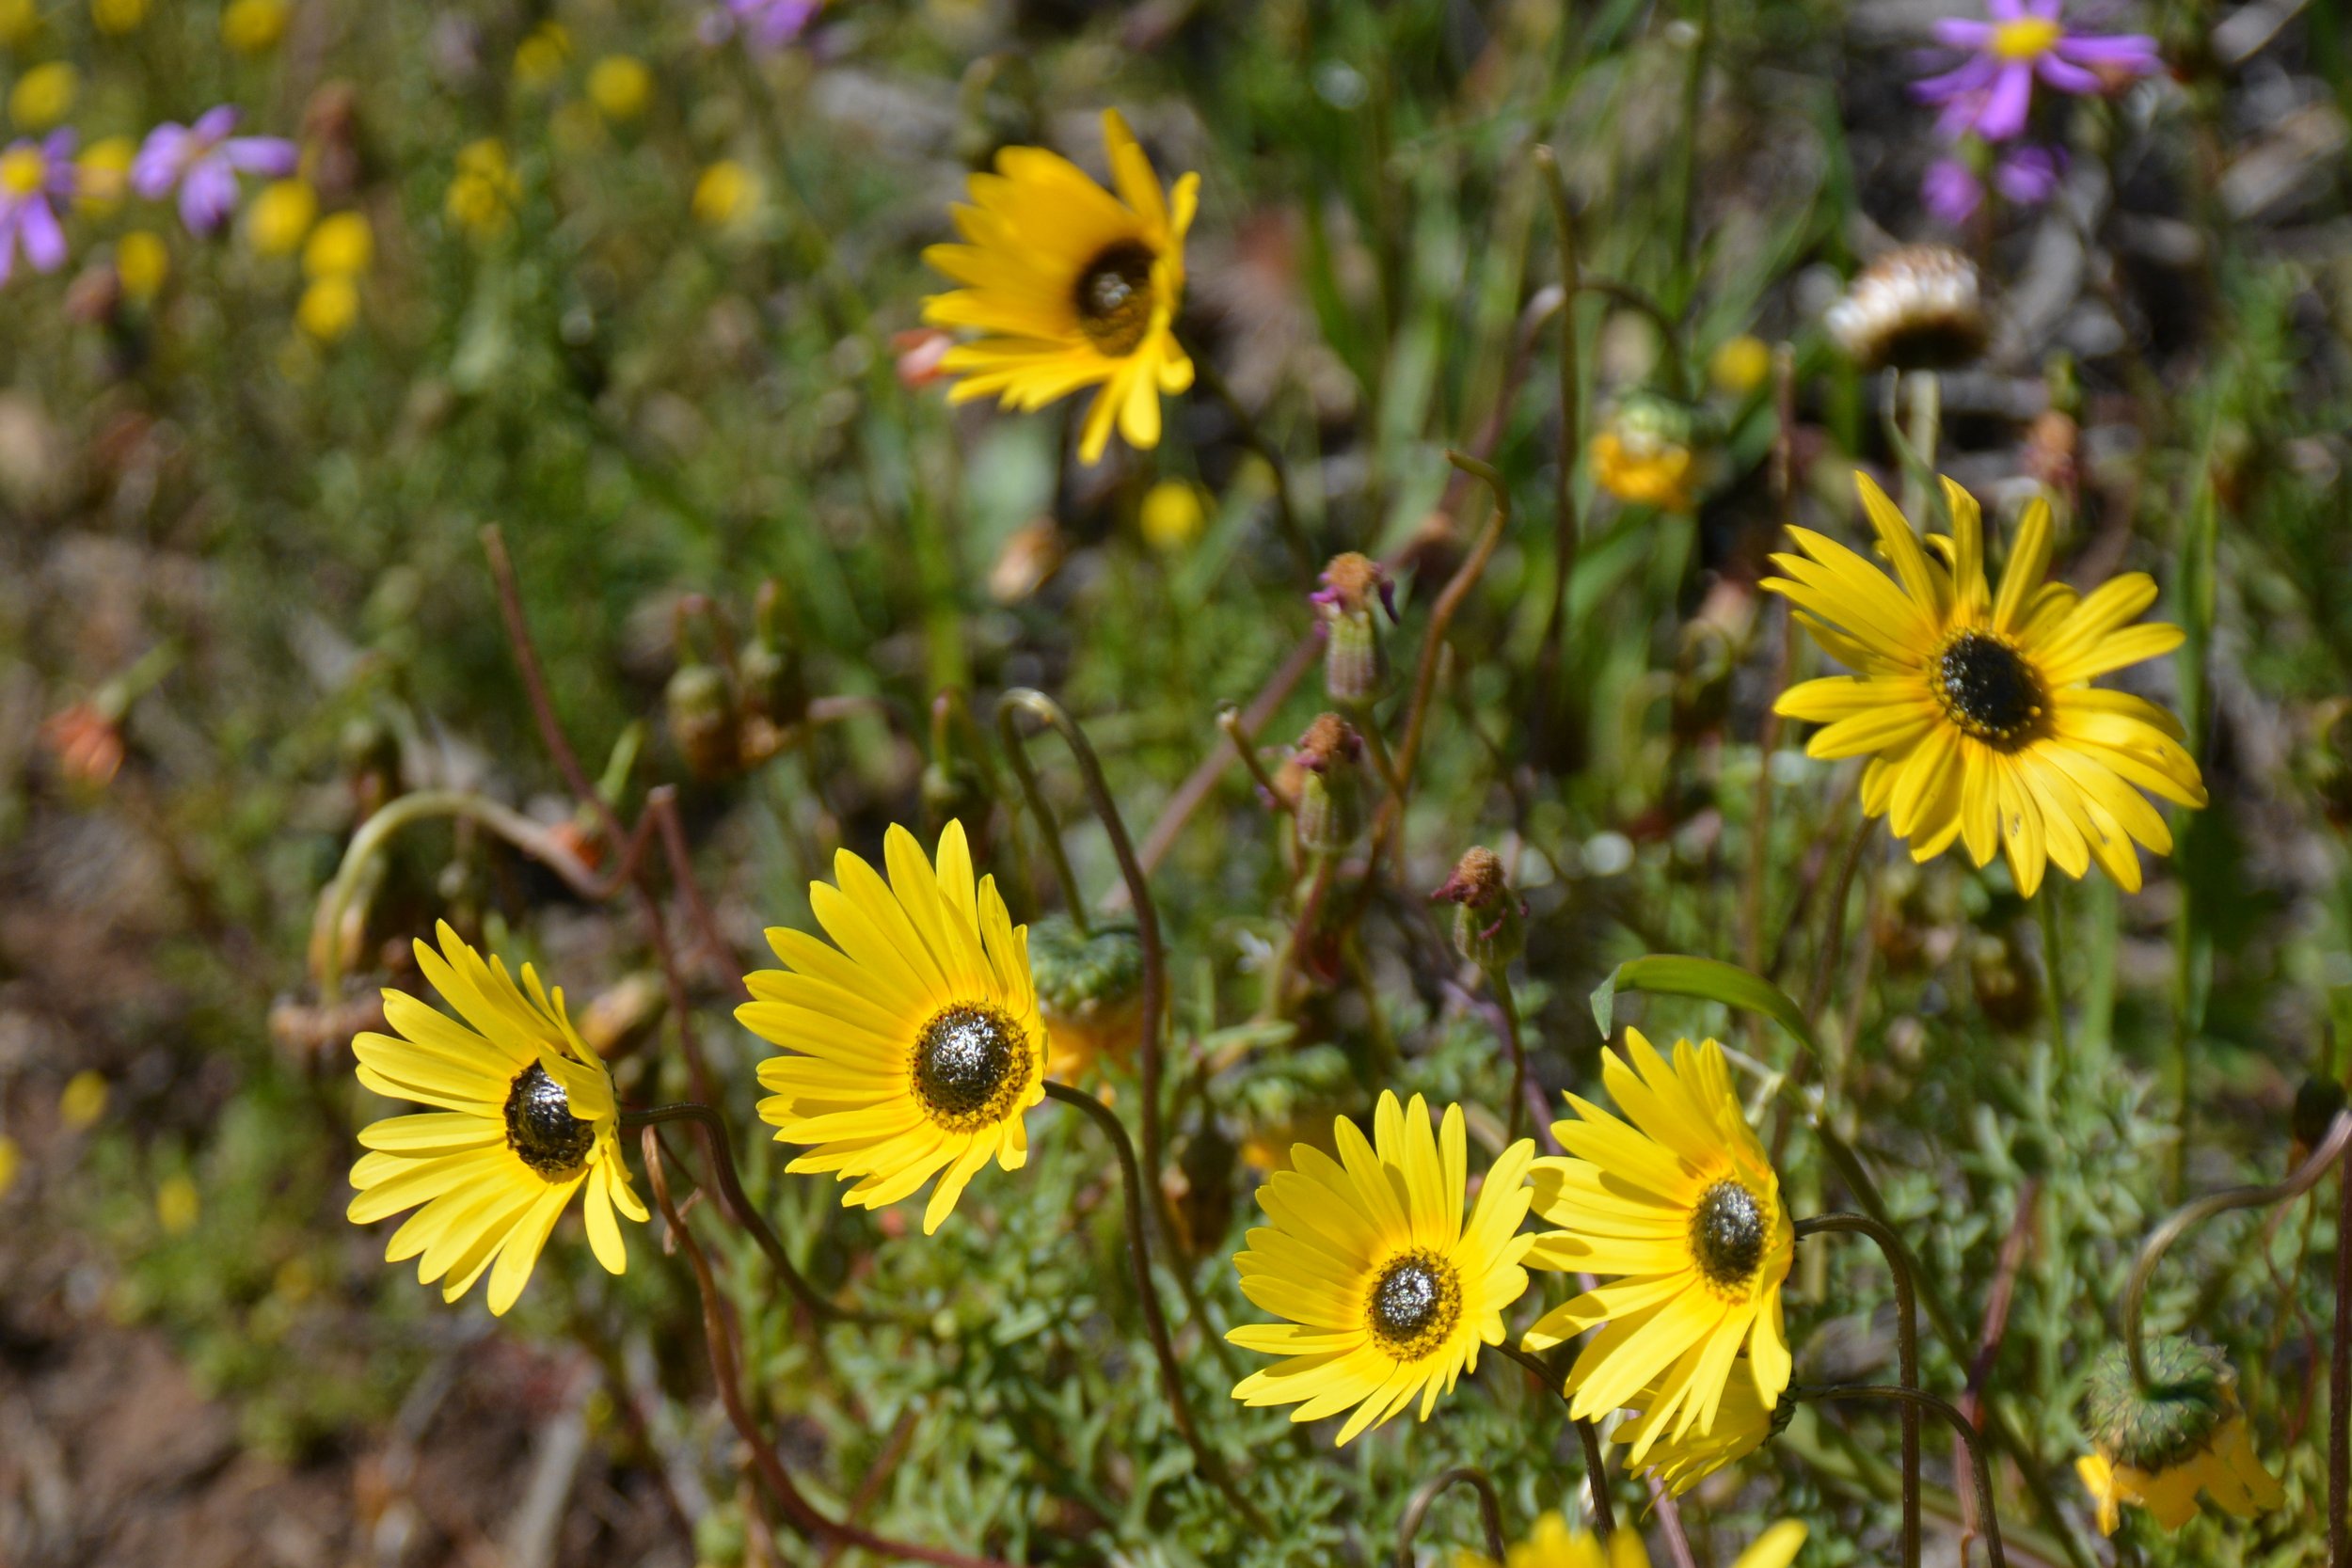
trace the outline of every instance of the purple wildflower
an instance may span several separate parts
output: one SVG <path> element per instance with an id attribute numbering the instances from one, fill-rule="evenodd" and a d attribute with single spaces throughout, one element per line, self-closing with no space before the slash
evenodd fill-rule
<path id="1" fill-rule="evenodd" d="M 2005 151 L 1994 164 L 1991 173 L 1991 185 L 2007 200 L 2020 207 L 2036 206 L 2049 199 L 2058 186 L 2065 166 L 2063 153 L 2056 149 L 2026 143 Z M 1951 229 L 1963 228 L 1981 206 L 1986 187 L 1968 159 L 1951 154 L 1931 163 L 1922 181 L 1922 202 L 1933 218 Z"/>
<path id="2" fill-rule="evenodd" d="M 2098 35 L 2074 31 L 2062 18 L 2065 0 L 1986 0 L 1989 20 L 1946 19 L 1935 24 L 1935 36 L 1945 44 L 1969 52 L 1969 58 L 1955 69 L 1915 84 L 1914 91 L 1923 102 L 1943 107 L 1938 128 L 1950 140 L 1971 133 L 1992 142 L 2012 138 L 2025 131 L 2036 78 L 2058 91 L 2079 95 L 2100 93 L 2115 83 L 2154 73 L 2162 68 L 2154 40 L 2143 35 Z"/>
<path id="3" fill-rule="evenodd" d="M 132 165 L 130 182 L 142 198 L 160 200 L 178 185 L 181 216 L 192 233 L 206 234 L 219 228 L 235 210 L 239 196 L 238 172 L 282 178 L 294 172 L 299 158 L 294 142 L 279 137 L 242 137 L 231 135 L 239 111 L 225 104 L 206 112 L 190 126 L 167 122 L 152 129 Z"/>
<path id="4" fill-rule="evenodd" d="M 822 8 L 825 0 L 721 0 L 721 4 L 707 16 L 701 32 L 707 42 L 718 43 L 739 32 L 755 47 L 770 50 L 780 49 L 797 40 Z"/>
<path id="5" fill-rule="evenodd" d="M 0 285 L 11 277 L 19 249 L 35 271 L 55 272 L 67 259 L 68 244 L 57 216 L 56 204 L 72 198 L 74 184 L 73 133 L 62 128 L 39 144 L 23 138 L 0 152 Z"/>

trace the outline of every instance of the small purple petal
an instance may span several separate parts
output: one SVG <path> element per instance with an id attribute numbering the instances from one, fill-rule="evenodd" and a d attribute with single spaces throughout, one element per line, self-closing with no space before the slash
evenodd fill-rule
<path id="1" fill-rule="evenodd" d="M 54 272 L 64 263 L 68 255 L 67 240 L 56 215 L 44 198 L 35 197 L 25 201 L 19 212 L 19 230 L 26 258 L 36 269 L 43 273 Z"/>
<path id="2" fill-rule="evenodd" d="M 2084 65 L 2106 65 L 2125 70 L 2137 74 L 2152 74 L 2163 70 L 2162 57 L 2153 39 L 2141 35 L 2093 36 L 2076 34 L 2063 39 L 2054 47 L 2055 53 Z"/>
<path id="3" fill-rule="evenodd" d="M 2060 21 L 2065 0 L 2026 0 L 2024 8 L 2024 15 L 2048 21 Z"/>
<path id="4" fill-rule="evenodd" d="M 2034 70 L 2028 62 L 2012 62 L 2002 67 L 1975 122 L 1975 131 L 1987 140 L 1999 141 L 2012 138 L 2024 131 L 2030 106 Z"/>
<path id="5" fill-rule="evenodd" d="M 289 139 L 277 137 L 237 137 L 224 142 L 221 152 L 231 166 L 244 171 L 274 177 L 292 175 L 299 162 L 299 151 L 295 143 Z"/>
<path id="6" fill-rule="evenodd" d="M 207 143 L 215 143 L 229 136 L 237 123 L 239 112 L 235 106 L 223 104 L 209 110 L 196 120 L 192 128 L 194 134 Z"/>
<path id="7" fill-rule="evenodd" d="M 219 157 L 205 157 L 189 166 L 181 188 L 180 212 L 188 229 L 196 234 L 209 234 L 219 227 L 235 208 L 238 193 L 234 173 Z"/>
<path id="8" fill-rule="evenodd" d="M 1973 216 L 1982 200 L 1982 186 L 1963 160 L 1948 157 L 1937 160 L 1927 168 L 1922 184 L 1922 200 L 1931 216 L 1948 227 L 1960 229 Z"/>
<path id="9" fill-rule="evenodd" d="M 171 122 L 156 126 L 149 135 L 131 166 L 130 177 L 134 189 L 145 199 L 158 199 L 167 195 L 183 168 L 190 135 L 186 128 Z"/>
<path id="10" fill-rule="evenodd" d="M 2052 149 L 2036 146 L 2015 148 L 1995 166 L 1992 181 L 2005 198 L 2023 206 L 2037 205 L 2048 199 L 2057 190 L 2064 168 L 2063 155 Z"/>
<path id="11" fill-rule="evenodd" d="M 1948 103 L 1963 95 L 1980 94 L 1991 85 L 1999 69 L 1986 56 L 1974 55 L 1953 71 L 1913 83 L 1913 93 L 1922 102 L 1938 104 Z"/>
<path id="12" fill-rule="evenodd" d="M 1988 0 L 1987 7 L 1988 13 L 1995 24 L 2019 20 L 2026 12 L 2019 0 Z"/>
<path id="13" fill-rule="evenodd" d="M 5 287 L 13 274 L 17 241 L 19 209 L 12 207 L 0 208 L 0 287 Z"/>
<path id="14" fill-rule="evenodd" d="M 1937 40 L 1952 47 L 1970 50 L 1979 50 L 1988 47 L 1994 36 L 1994 26 L 1991 23 L 1970 19 L 1952 18 L 1939 20 L 1933 24 L 1932 32 Z"/>
<path id="15" fill-rule="evenodd" d="M 2104 84 L 2099 76 L 2084 67 L 2067 62 L 2053 53 L 2045 53 L 2034 62 L 2037 74 L 2053 87 L 2060 91 L 2080 95 L 2095 95 L 2103 89 Z"/>

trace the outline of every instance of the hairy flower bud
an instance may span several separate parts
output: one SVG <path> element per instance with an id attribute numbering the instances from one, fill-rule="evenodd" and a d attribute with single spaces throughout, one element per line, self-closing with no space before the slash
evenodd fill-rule
<path id="1" fill-rule="evenodd" d="M 1462 856 L 1449 879 L 1429 895 L 1433 901 L 1449 901 L 1456 905 L 1454 940 L 1462 956 L 1489 973 L 1501 971 L 1525 951 L 1524 903 L 1507 884 L 1502 859 L 1490 849 L 1475 846 Z"/>
<path id="2" fill-rule="evenodd" d="M 2234 1373 L 2220 1351 L 2177 1335 L 2149 1338 L 2143 1346 L 2150 1382 L 2144 1389 L 2135 1381 L 2123 1345 L 2110 1345 L 2101 1354 L 2085 1386 L 2082 1413 L 2085 1428 L 2096 1449 L 2113 1462 L 2149 1472 L 2163 1471 L 2188 1459 L 2208 1443 L 2218 1427 L 2236 1409 Z"/>
<path id="3" fill-rule="evenodd" d="M 1049 1042 L 1048 1076 L 1073 1083 L 1105 1055 L 1123 1060 L 1137 1039 L 1143 973 L 1142 946 L 1136 930 L 1129 925 L 1109 926 L 1082 934 L 1068 916 L 1057 913 L 1041 917 L 1029 927 L 1028 952 Z"/>
<path id="4" fill-rule="evenodd" d="M 1394 622 L 1393 587 L 1380 563 L 1352 550 L 1334 557 L 1321 574 L 1322 588 L 1310 597 L 1321 614 L 1320 626 L 1326 640 L 1325 670 L 1327 691 L 1333 702 L 1357 708 L 1378 698 L 1389 671 L 1374 607 L 1375 599 Z"/>
<path id="5" fill-rule="evenodd" d="M 1359 732 L 1336 714 L 1327 713 L 1315 719 L 1300 740 L 1293 757 L 1300 771 L 1295 819 L 1300 844 L 1311 853 L 1322 855 L 1343 853 L 1361 832 L 1364 825 L 1363 742 Z"/>

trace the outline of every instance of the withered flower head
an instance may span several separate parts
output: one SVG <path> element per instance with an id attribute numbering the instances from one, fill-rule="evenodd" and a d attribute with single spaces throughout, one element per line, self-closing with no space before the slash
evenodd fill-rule
<path id="1" fill-rule="evenodd" d="M 1904 246 L 1883 254 L 1855 276 L 1843 297 L 1826 313 L 1825 325 L 1832 337 L 1848 355 L 1867 368 L 1919 369 L 1947 367 L 1970 361 L 1983 350 L 1990 333 L 1978 268 L 1965 255 L 1947 245 L 1928 244 Z"/>
<path id="2" fill-rule="evenodd" d="M 1456 947 L 1464 957 L 1490 973 L 1504 968 L 1524 951 L 1524 902 L 1508 887 L 1502 859 L 1491 849 L 1477 846 L 1464 853 L 1448 880 L 1430 895 L 1432 901 L 1450 901 L 1456 906 L 1454 936 Z"/>
<path id="3" fill-rule="evenodd" d="M 1336 713 L 1320 715 L 1302 736 L 1292 759 L 1300 771 L 1295 822 L 1301 846 L 1314 854 L 1337 854 L 1350 847 L 1363 829 L 1362 757 L 1364 743 L 1359 733 Z"/>
<path id="4" fill-rule="evenodd" d="M 1373 605 L 1376 597 L 1393 624 L 1396 618 L 1392 585 L 1380 563 L 1352 550 L 1334 557 L 1320 575 L 1323 587 L 1310 597 L 1321 613 L 1320 625 L 1326 639 L 1325 673 L 1327 693 L 1333 701 L 1355 708 L 1376 698 L 1387 678 L 1387 661 Z"/>

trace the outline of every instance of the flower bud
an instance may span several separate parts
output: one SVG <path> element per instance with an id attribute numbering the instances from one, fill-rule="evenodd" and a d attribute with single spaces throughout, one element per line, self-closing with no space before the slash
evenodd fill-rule
<path id="1" fill-rule="evenodd" d="M 1499 972 L 1522 954 L 1525 946 L 1524 902 L 1507 884 L 1501 857 L 1484 847 L 1473 847 L 1462 856 L 1449 879 L 1430 895 L 1432 901 L 1450 901 L 1456 906 L 1453 940 L 1463 957 L 1489 973 Z"/>
<path id="2" fill-rule="evenodd" d="M 2220 1351 L 2178 1335 L 2146 1339 L 2143 1348 L 2150 1382 L 2143 1389 L 2134 1378 L 2124 1346 L 2113 1343 L 2101 1353 L 2085 1386 L 2082 1413 L 2085 1429 L 2095 1449 L 2112 1462 L 2153 1474 L 2186 1461 L 2205 1446 L 2236 1406 L 2234 1372 Z"/>
<path id="3" fill-rule="evenodd" d="M 1315 720 L 1302 736 L 1292 759 L 1299 768 L 1296 825 L 1300 845 L 1312 854 L 1330 855 L 1342 853 L 1353 844 L 1364 828 L 1363 741 L 1359 733 L 1337 714 L 1326 713 Z"/>
<path id="4" fill-rule="evenodd" d="M 740 762 L 739 724 L 727 676 L 715 666 L 697 661 L 681 665 L 672 676 L 665 691 L 666 721 L 673 741 L 695 776 L 707 780 L 735 772 Z"/>
<path id="5" fill-rule="evenodd" d="M 1106 1055 L 1123 1061 L 1138 1038 L 1143 972 L 1142 947 L 1136 930 L 1129 925 L 1109 926 L 1083 934 L 1067 915 L 1057 913 L 1041 917 L 1029 927 L 1028 950 L 1041 1012 L 1047 1028 L 1049 1043 L 1048 1075 L 1062 1082 L 1075 1082 Z"/>
<path id="6" fill-rule="evenodd" d="M 1393 622 L 1395 617 L 1391 584 L 1380 564 L 1357 551 L 1335 556 L 1321 574 L 1322 588 L 1310 597 L 1320 612 L 1320 626 L 1326 640 L 1325 675 L 1327 693 L 1333 703 L 1357 708 L 1378 698 L 1387 679 L 1388 664 L 1373 607 L 1376 597 Z"/>
<path id="7" fill-rule="evenodd" d="M 1705 478 L 1702 447 L 1708 435 L 1698 411 L 1675 399 L 1648 390 L 1635 390 L 1620 398 L 1589 445 L 1595 481 L 1619 500 L 1684 513 L 1693 508 Z"/>

